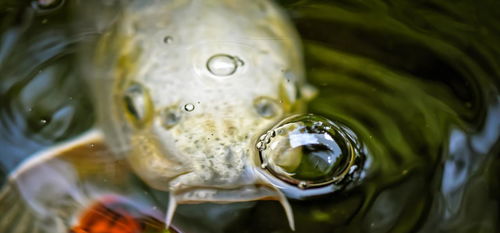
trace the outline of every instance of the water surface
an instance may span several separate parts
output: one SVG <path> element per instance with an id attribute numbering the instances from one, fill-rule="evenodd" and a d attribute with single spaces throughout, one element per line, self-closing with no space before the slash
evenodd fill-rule
<path id="1" fill-rule="evenodd" d="M 308 106 L 309 111 L 343 123 L 355 131 L 370 152 L 361 182 L 347 190 L 311 200 L 291 200 L 298 232 L 498 232 L 500 185 L 498 181 L 500 166 L 499 150 L 500 116 L 500 97 L 498 92 L 500 69 L 500 3 L 486 0 L 481 2 L 465 0 L 452 3 L 440 1 L 353 1 L 283 0 L 279 2 L 291 17 L 303 41 L 308 81 L 319 89 L 319 94 Z M 80 134 L 92 126 L 94 119 L 93 106 L 84 82 L 85 72 L 77 69 L 79 43 L 96 39 L 114 13 L 113 2 L 91 3 L 80 1 L 56 1 L 46 6 L 37 2 L 4 0 L 0 4 L 0 173 L 3 178 L 33 153 Z M 251 202 L 226 205 L 209 204 L 180 206 L 173 224 L 186 232 L 290 232 L 278 202 Z M 166 194 L 149 188 L 132 177 L 134 190 L 147 191 L 160 210 L 165 208 Z M 96 16 L 91 19 L 81 16 L 87 11 Z M 102 21 L 96 28 L 94 21 Z"/>

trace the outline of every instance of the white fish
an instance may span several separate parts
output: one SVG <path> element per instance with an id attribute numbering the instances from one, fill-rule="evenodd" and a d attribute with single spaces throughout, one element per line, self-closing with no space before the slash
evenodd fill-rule
<path id="1" fill-rule="evenodd" d="M 177 204 L 208 202 L 224 203 L 257 200 L 278 200 L 284 208 L 292 230 L 294 226 L 292 211 L 285 196 L 256 170 L 258 165 L 255 144 L 259 135 L 286 116 L 304 111 L 304 102 L 314 94 L 304 80 L 300 42 L 292 26 L 281 10 L 269 0 L 176 0 L 132 1 L 126 6 L 114 25 L 99 40 L 92 59 L 84 60 L 84 68 L 95 96 L 99 121 L 95 128 L 83 136 L 49 149 L 25 164 L 10 176 L 9 182 L 0 195 L 0 211 L 14 211 L 4 206 L 14 191 L 22 194 L 17 201 L 23 201 L 27 209 L 48 214 L 43 198 L 51 198 L 38 189 L 27 189 L 25 180 L 41 179 L 40 183 L 59 185 L 53 192 L 71 196 L 75 203 L 83 205 L 88 202 L 75 191 L 77 181 L 88 177 L 79 175 L 68 176 L 66 170 L 52 175 L 56 178 L 39 177 L 45 174 L 39 167 L 54 167 L 54 161 L 67 157 L 69 152 L 86 148 L 91 144 L 109 147 L 117 157 L 100 159 L 98 154 L 91 158 L 101 164 L 111 164 L 124 158 L 136 174 L 152 187 L 171 192 L 165 221 L 169 226 Z M 77 159 L 64 162 L 78 173 L 84 168 Z M 0 225 L 8 225 L 7 220 L 1 219 Z M 17 229 L 8 232 L 30 232 Z M 65 225 L 72 225 L 71 220 L 65 220 Z M 108 152 L 100 155 L 110 157 Z"/>

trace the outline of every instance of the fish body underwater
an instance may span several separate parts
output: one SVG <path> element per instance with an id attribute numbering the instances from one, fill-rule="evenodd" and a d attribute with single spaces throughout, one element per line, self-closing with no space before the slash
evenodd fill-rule
<path id="1" fill-rule="evenodd" d="M 256 170 L 259 164 L 255 143 L 257 138 L 274 124 L 287 116 L 304 111 L 305 102 L 315 91 L 305 83 L 299 38 L 283 12 L 269 0 L 250 1 L 238 0 L 175 0 L 171 1 L 137 1 L 127 2 L 117 18 L 104 30 L 96 43 L 84 49 L 81 67 L 93 92 L 98 114 L 98 123 L 93 129 L 79 137 L 39 153 L 12 173 L 0 196 L 0 205 L 11 217 L 2 218 L 1 225 L 13 232 L 63 232 L 75 225 L 82 208 L 106 193 L 115 192 L 110 186 L 128 186 L 117 179 L 129 169 L 151 187 L 170 193 L 165 222 L 169 226 L 177 204 L 211 202 L 220 203 L 243 202 L 255 200 L 278 200 L 284 206 L 291 229 L 294 225 L 292 211 L 283 193 Z M 9 219 L 19 214 L 24 216 L 23 220 L 37 222 L 30 228 L 10 225 Z M 65 214 L 58 213 L 61 203 L 53 204 L 63 198 L 69 199 Z M 113 177 L 106 188 L 95 179 Z M 7 203 L 12 197 L 19 209 L 13 212 Z M 77 185 L 81 181 L 91 187 L 90 191 Z M 44 224 L 50 216 L 58 216 L 49 224 Z M 85 151 L 94 155 L 84 155 Z"/>

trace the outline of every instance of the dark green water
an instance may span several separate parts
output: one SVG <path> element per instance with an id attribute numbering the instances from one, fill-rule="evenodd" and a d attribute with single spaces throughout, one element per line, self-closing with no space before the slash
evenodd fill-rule
<path id="1" fill-rule="evenodd" d="M 318 199 L 291 202 L 296 220 L 297 232 L 500 232 L 500 181 L 500 96 L 498 92 L 500 81 L 500 2 L 494 1 L 362 1 L 286 1 L 277 1 L 288 11 L 303 40 L 308 81 L 319 89 L 319 96 L 310 103 L 309 111 L 345 123 L 357 133 L 370 152 L 363 179 L 351 189 Z M 75 16 L 74 10 L 83 7 L 84 1 L 67 1 L 60 5 L 43 9 L 28 1 L 4 1 L 0 1 L 0 172 L 4 177 L 32 153 L 78 134 L 91 126 L 94 120 L 91 103 L 83 81 L 75 72 L 76 48 L 79 42 L 95 39 L 97 30 L 86 21 Z M 289 232 L 288 226 L 279 204 L 272 202 L 254 202 L 228 205 L 197 205 L 180 207 L 173 224 L 199 232 Z M 95 10 L 98 18 L 112 9 L 102 7 Z M 163 193 L 151 191 L 160 203 L 166 201 Z"/>

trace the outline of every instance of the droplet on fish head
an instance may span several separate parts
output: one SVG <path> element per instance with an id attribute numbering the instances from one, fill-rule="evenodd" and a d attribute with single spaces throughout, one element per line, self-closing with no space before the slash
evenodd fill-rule
<path id="1" fill-rule="evenodd" d="M 238 67 L 243 66 L 244 62 L 240 59 L 236 57 L 225 54 L 219 54 L 213 56 L 208 59 L 207 64 L 207 68 L 210 73 L 216 76 L 228 76 L 233 74 L 237 71 Z"/>
<path id="2" fill-rule="evenodd" d="M 281 113 L 281 108 L 278 102 L 268 97 L 259 97 L 254 100 L 254 101 L 253 105 L 255 110 L 261 117 L 268 118 L 272 118 L 276 116 Z"/>
<path id="3" fill-rule="evenodd" d="M 153 106 L 149 92 L 146 87 L 139 83 L 133 82 L 128 86 L 124 92 L 123 99 L 124 107 L 128 118 L 132 121 L 135 126 L 140 127 L 147 123 L 151 119 L 153 112 Z"/>
<path id="4" fill-rule="evenodd" d="M 163 40 L 163 41 L 165 44 L 169 44 L 173 42 L 173 37 L 169 36 L 165 36 Z"/>
<path id="5" fill-rule="evenodd" d="M 275 177 L 286 182 L 294 185 L 301 189 L 322 186 L 343 180 L 346 175 L 352 173 L 350 168 L 356 164 L 358 153 L 353 144 L 342 127 L 323 117 L 310 114 L 306 115 L 293 116 L 286 119 L 262 136 L 257 144 L 260 158 L 263 164 L 266 164 L 265 169 Z"/>
<path id="6" fill-rule="evenodd" d="M 184 110 L 188 112 L 192 112 L 195 108 L 194 104 L 189 103 L 184 105 Z"/>
<path id="7" fill-rule="evenodd" d="M 164 128 L 169 129 L 176 125 L 181 119 L 181 112 L 180 112 L 178 107 L 176 106 L 172 106 L 164 109 L 161 113 L 161 121 L 162 125 Z"/>

